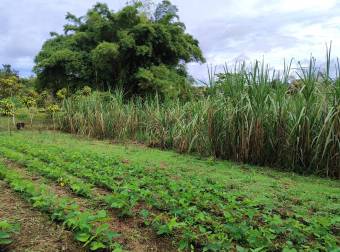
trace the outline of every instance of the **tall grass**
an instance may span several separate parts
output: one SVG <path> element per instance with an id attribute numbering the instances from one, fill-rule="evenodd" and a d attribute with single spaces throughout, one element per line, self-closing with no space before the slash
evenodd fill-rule
<path id="1" fill-rule="evenodd" d="M 88 97 L 72 98 L 64 101 L 63 113 L 59 118 L 60 128 L 66 131 L 87 136 L 122 140 L 126 139 L 145 143 L 151 146 L 173 149 L 179 152 L 194 152 L 204 156 L 214 156 L 219 158 L 254 164 L 271 166 L 304 174 L 314 174 L 339 178 L 340 174 L 340 81 L 339 76 L 340 70 L 339 61 L 337 67 L 337 76 L 332 79 L 328 67 L 324 73 L 320 73 L 312 57 L 307 68 L 301 66 L 297 72 L 299 79 L 293 83 L 288 83 L 291 63 L 285 64 L 283 73 L 278 73 L 269 69 L 264 63 L 256 62 L 249 71 L 243 63 L 231 70 L 225 67 L 225 73 L 210 82 L 215 83 L 208 89 L 209 95 L 186 102 L 176 100 L 161 102 L 156 98 L 144 100 L 140 99 L 125 101 L 121 92 L 107 93 L 95 93 Z"/>

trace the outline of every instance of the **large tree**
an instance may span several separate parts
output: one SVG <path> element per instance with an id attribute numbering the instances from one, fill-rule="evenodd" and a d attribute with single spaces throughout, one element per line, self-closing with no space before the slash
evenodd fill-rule
<path id="1" fill-rule="evenodd" d="M 51 38 L 45 42 L 35 61 L 35 69 L 41 88 L 49 88 L 56 90 L 65 87 L 76 89 L 89 84 L 93 88 L 105 90 L 119 87 L 131 94 L 139 94 L 155 92 L 163 93 L 174 89 L 178 90 L 185 89 L 187 84 L 186 77 L 185 64 L 192 61 L 201 62 L 205 61 L 199 46 L 198 41 L 185 31 L 185 25 L 178 20 L 177 8 L 168 1 L 164 1 L 157 6 L 153 15 L 145 11 L 141 2 L 135 2 L 116 12 L 110 10 L 106 4 L 98 3 L 82 17 L 77 17 L 69 13 L 65 16 L 68 22 L 64 27 L 64 34 L 51 33 Z"/>

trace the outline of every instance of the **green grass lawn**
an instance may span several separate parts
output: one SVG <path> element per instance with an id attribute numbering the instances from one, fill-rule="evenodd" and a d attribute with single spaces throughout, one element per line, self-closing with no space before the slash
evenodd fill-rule
<path id="1" fill-rule="evenodd" d="M 43 173 L 42 166 L 46 165 L 45 174 L 53 175 L 52 170 L 70 174 L 91 186 L 104 188 L 114 194 L 103 199 L 108 208 L 114 208 L 127 220 L 133 216 L 140 218 L 160 236 L 170 236 L 177 246 L 186 250 L 226 251 L 230 250 L 247 251 L 247 249 L 274 250 L 296 251 L 293 249 L 310 251 L 314 250 L 339 251 L 340 207 L 340 181 L 311 176 L 305 177 L 291 173 L 278 172 L 272 169 L 210 159 L 201 159 L 197 157 L 149 148 L 141 145 L 127 144 L 112 144 L 108 142 L 82 138 L 67 134 L 45 131 L 41 132 L 21 131 L 10 135 L 6 132 L 0 133 L 0 155 Z"/>

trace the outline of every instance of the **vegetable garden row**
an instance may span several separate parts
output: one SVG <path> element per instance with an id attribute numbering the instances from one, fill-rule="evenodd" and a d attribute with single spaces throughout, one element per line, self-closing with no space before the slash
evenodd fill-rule
<path id="1" fill-rule="evenodd" d="M 339 212 L 326 212 L 321 210 L 312 214 L 305 212 L 304 208 L 290 208 L 283 211 L 277 202 L 263 204 L 250 198 L 240 191 L 219 183 L 213 179 L 196 176 L 186 171 L 171 168 L 161 169 L 123 161 L 112 155 L 77 150 L 71 147 L 42 143 L 34 139 L 24 139 L 17 135 L 11 136 L 1 135 L 0 154 L 2 161 L 0 168 L 0 178 L 8 183 L 10 187 L 39 210 L 45 212 L 58 223 L 64 223 L 66 228 L 73 231 L 75 239 L 92 250 L 106 249 L 112 251 L 120 251 L 127 248 L 118 242 L 120 234 L 112 230 L 108 212 L 112 211 L 123 221 L 127 221 L 131 218 L 137 218 L 147 228 L 152 229 L 156 236 L 169 238 L 179 250 L 212 251 L 248 251 L 277 250 L 296 251 L 293 249 L 335 251 L 339 243 L 339 237 L 335 227 L 339 221 Z M 73 194 L 101 207 L 101 210 L 83 209 L 70 199 L 57 197 L 43 185 L 38 185 L 10 167 L 8 160 L 24 168 L 27 172 L 44 177 L 61 187 L 66 188 Z"/>

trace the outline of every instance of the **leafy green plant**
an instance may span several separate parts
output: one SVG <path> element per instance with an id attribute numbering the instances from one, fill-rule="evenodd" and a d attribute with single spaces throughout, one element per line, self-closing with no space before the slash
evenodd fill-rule
<path id="1" fill-rule="evenodd" d="M 107 215 L 105 211 L 100 211 L 95 215 L 86 212 L 72 211 L 66 218 L 64 224 L 71 229 L 76 232 L 75 239 L 85 244 L 83 246 L 89 246 L 91 250 L 95 251 L 101 249 L 107 248 L 108 243 L 110 247 L 113 246 L 113 239 L 119 237 L 119 234 L 110 230 L 110 226 L 104 222 L 108 221 Z M 103 223 L 95 228 L 93 232 L 93 223 Z"/>
<path id="2" fill-rule="evenodd" d="M 92 92 L 92 91 L 91 87 L 88 86 L 84 86 L 82 90 L 81 89 L 81 94 L 84 96 L 89 96 Z"/>
<path id="3" fill-rule="evenodd" d="M 116 194 L 112 194 L 105 197 L 104 200 L 112 209 L 119 209 L 120 211 L 120 216 L 131 216 L 132 214 L 132 209 L 134 206 L 135 202 L 133 202 L 133 201 L 128 193 L 120 192 L 122 193 Z"/>
<path id="4" fill-rule="evenodd" d="M 65 88 L 63 88 L 61 89 L 56 92 L 56 96 L 60 101 L 64 100 L 67 96 L 68 94 L 68 90 Z"/>
<path id="5" fill-rule="evenodd" d="M 4 99 L 12 97 L 22 89 L 23 87 L 19 80 L 18 76 L 17 76 L 13 73 L 10 72 L 6 74 L 1 74 L 0 79 L 0 99 Z"/>
<path id="6" fill-rule="evenodd" d="M 186 225 L 183 223 L 178 223 L 177 221 L 177 217 L 173 217 L 172 219 L 168 220 L 162 220 L 162 215 L 158 216 L 157 215 L 153 222 L 154 225 L 158 231 L 157 232 L 158 235 L 169 235 L 175 231 L 175 229 L 178 229 Z"/>
<path id="7" fill-rule="evenodd" d="M 11 244 L 13 242 L 12 238 L 13 234 L 17 233 L 18 232 L 20 228 L 18 224 L 14 224 L 10 222 L 7 220 L 0 220 L 0 248 L 7 245 Z"/>

